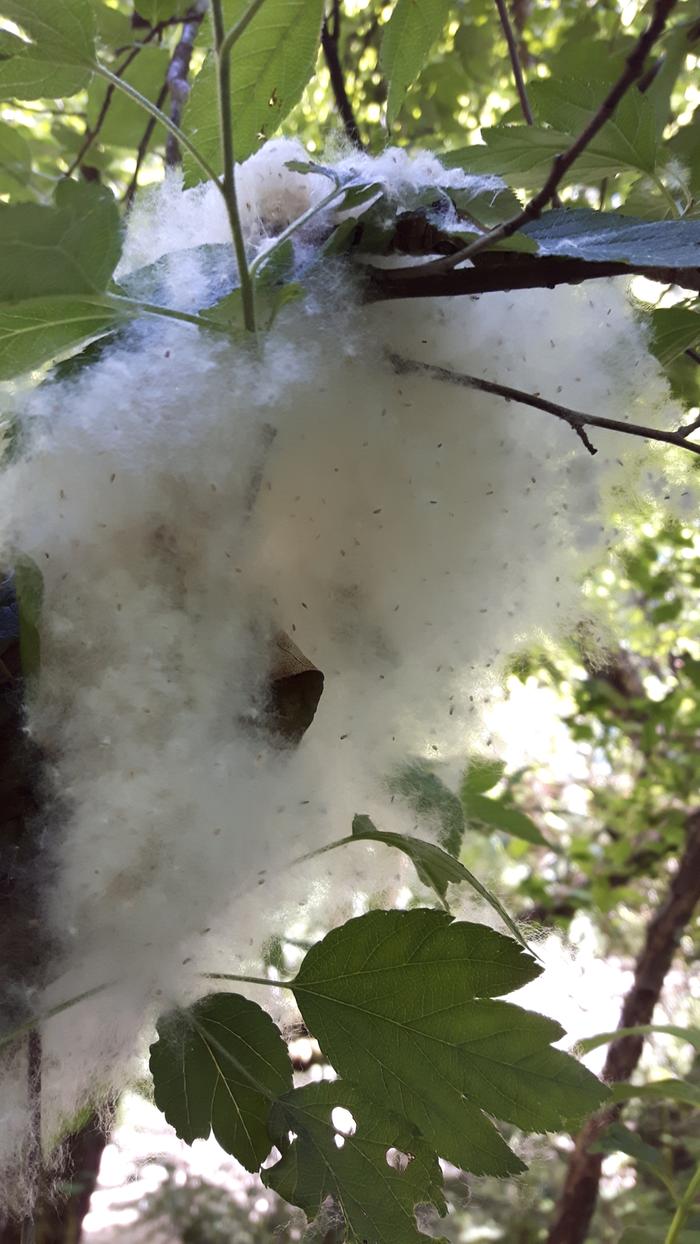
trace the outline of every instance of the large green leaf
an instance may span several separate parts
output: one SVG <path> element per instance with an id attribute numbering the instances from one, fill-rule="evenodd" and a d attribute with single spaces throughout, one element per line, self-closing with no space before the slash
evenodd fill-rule
<path id="1" fill-rule="evenodd" d="M 180 1138 L 188 1142 L 214 1134 L 219 1144 L 250 1171 L 256 1171 L 272 1147 L 266 1124 L 271 1102 L 292 1089 L 292 1070 L 285 1044 L 271 1017 L 256 1004 L 238 994 L 222 993 L 206 997 L 188 1010 L 173 1012 L 158 1021 L 158 1040 L 150 1047 L 150 1068 L 153 1079 L 155 1101 Z"/>
<path id="2" fill-rule="evenodd" d="M 575 257 L 599 262 L 620 261 L 640 266 L 668 266 L 697 269 L 700 249 L 700 220 L 670 220 L 654 221 L 640 220 L 613 212 L 603 212 L 580 208 L 547 211 L 540 219 L 525 226 L 523 232 L 536 240 L 542 255 Z"/>
<path id="3" fill-rule="evenodd" d="M 100 305 L 99 300 L 72 296 L 56 296 L 28 300 L 16 303 L 0 303 L 0 380 L 5 380 L 39 366 L 111 330 L 120 319 L 120 311 L 109 305 Z"/>
<path id="4" fill-rule="evenodd" d="M 564 1034 L 557 1022 L 491 998 L 518 988 L 539 974 L 540 968 L 518 943 L 481 925 L 452 921 L 447 913 L 433 910 L 371 912 L 336 929 L 308 952 L 291 986 L 306 1023 L 337 1072 L 390 1109 L 408 1117 L 439 1155 L 470 1171 L 505 1175 L 523 1168 L 484 1112 L 531 1131 L 566 1127 L 594 1107 L 603 1097 L 602 1085 L 570 1057 L 549 1047 Z"/>
<path id="5" fill-rule="evenodd" d="M 433 823 L 438 832 L 438 841 L 443 848 L 455 856 L 459 853 L 465 828 L 462 807 L 459 799 L 433 771 L 426 762 L 415 760 L 401 767 L 392 778 L 389 784 L 392 793 L 407 803 L 417 816 Z"/>
<path id="6" fill-rule="evenodd" d="M 593 139 L 596 155 L 607 155 L 618 170 L 630 168 L 651 174 L 655 171 L 659 153 L 656 132 L 655 110 L 645 96 L 635 89 L 626 93 L 612 116 Z M 535 111 L 537 121 L 569 135 L 571 141 L 586 125 L 596 111 L 607 90 L 607 83 L 603 81 L 583 81 L 567 77 L 563 79 L 535 79 L 529 84 L 528 93 Z"/>
<path id="7" fill-rule="evenodd" d="M 113 195 L 108 189 L 64 179 L 57 187 L 54 206 L 48 207 L 32 204 L 0 205 L 0 301 L 8 302 L 60 294 L 80 294 L 104 291 L 118 260 L 121 246 L 119 214 Z"/>
<path id="8" fill-rule="evenodd" d="M 539 189 L 550 170 L 554 158 L 565 151 L 572 143 L 572 136 L 566 132 L 535 125 L 502 125 L 493 127 L 482 127 L 481 134 L 485 145 L 475 145 L 453 151 L 445 161 L 452 167 L 458 166 L 476 174 L 487 173 L 496 174 L 513 186 L 534 190 Z M 562 185 L 580 182 L 597 182 L 620 172 L 621 166 L 619 157 L 611 154 L 607 146 L 598 147 L 595 138 L 564 176 Z"/>
<path id="9" fill-rule="evenodd" d="M 514 937 L 527 949 L 527 944 L 515 923 L 497 898 L 456 858 L 433 843 L 407 835 L 379 831 L 367 815 L 357 815 L 353 818 L 352 837 L 359 840 L 374 841 L 399 849 L 410 858 L 422 883 L 434 891 L 444 904 L 449 884 L 467 883 L 496 911 Z"/>
<path id="10" fill-rule="evenodd" d="M 300 97 L 313 71 L 318 49 L 324 0 L 266 0 L 232 50 L 231 99 L 235 155 L 238 162 L 250 155 L 261 141 L 271 136 Z M 184 129 L 202 154 L 218 170 L 222 168 L 217 101 L 217 88 L 214 58 L 210 55 L 194 82 L 183 120 Z M 249 7 L 249 0 L 227 0 L 225 7 L 226 26 L 232 28 Z M 202 179 L 200 169 L 186 155 L 185 160 L 186 178 L 190 184 Z"/>
<path id="11" fill-rule="evenodd" d="M 0 0 L 0 16 L 17 24 L 26 34 L 29 41 L 15 47 L 15 55 L 4 57 L 0 62 L 0 95 L 28 99 L 71 95 L 86 85 L 91 75 L 94 56 L 95 17 L 90 0 Z"/>
<path id="12" fill-rule="evenodd" d="M 153 26 L 161 22 L 166 21 L 178 14 L 185 14 L 190 7 L 185 0 L 135 0 L 135 10 Z"/>
<path id="13" fill-rule="evenodd" d="M 433 1205 L 441 1216 L 447 1212 L 442 1189 L 442 1175 L 436 1155 L 405 1119 L 393 1115 L 351 1085 L 340 1081 L 310 1084 L 277 1100 L 270 1113 L 270 1132 L 283 1157 L 276 1165 L 262 1173 L 264 1182 L 287 1201 L 300 1207 L 313 1218 L 324 1201 L 331 1196 L 344 1216 L 349 1241 L 359 1244 L 425 1244 L 426 1236 L 418 1232 L 414 1212 L 416 1205 Z M 355 1131 L 340 1133 L 333 1123 L 333 1112 L 337 1107 L 349 1112 L 355 1124 Z M 396 1162 L 389 1163 L 386 1152 L 391 1149 L 398 1151 Z"/>
<path id="14" fill-rule="evenodd" d="M 450 8 L 450 0 L 398 0 L 385 29 L 382 41 L 380 59 L 381 67 L 388 82 L 387 117 L 390 124 L 395 120 L 409 87 L 415 80 L 426 63 L 433 45 L 445 27 Z"/>

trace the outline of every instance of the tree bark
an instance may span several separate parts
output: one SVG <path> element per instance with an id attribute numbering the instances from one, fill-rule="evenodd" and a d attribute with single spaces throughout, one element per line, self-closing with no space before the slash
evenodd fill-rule
<path id="1" fill-rule="evenodd" d="M 682 935 L 700 899 L 700 807 L 688 815 L 686 845 L 665 899 L 648 925 L 644 946 L 637 959 L 633 984 L 624 1000 L 618 1028 L 626 1028 L 650 1023 L 668 971 Z M 603 1155 L 590 1152 L 590 1146 L 621 1113 L 622 1103 L 604 1107 L 590 1117 L 578 1135 L 570 1160 L 563 1190 L 546 1244 L 584 1244 L 596 1206 Z M 629 1080 L 639 1061 L 644 1038 L 625 1036 L 610 1043 L 602 1077 L 608 1082 Z"/>

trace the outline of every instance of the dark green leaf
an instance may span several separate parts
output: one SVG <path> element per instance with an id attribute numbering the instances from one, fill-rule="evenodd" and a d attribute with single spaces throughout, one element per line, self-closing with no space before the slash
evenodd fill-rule
<path id="1" fill-rule="evenodd" d="M 468 822 L 476 822 L 502 831 L 512 836 L 540 846 L 550 846 L 533 821 L 524 813 L 495 799 L 488 798 L 482 795 L 465 792 L 462 799 L 465 816 Z"/>
<path id="2" fill-rule="evenodd" d="M 478 924 L 452 921 L 446 913 L 433 910 L 372 912 L 339 927 L 309 951 L 291 985 L 305 1021 L 335 1069 L 385 1107 L 408 1117 L 439 1155 L 470 1171 L 503 1175 L 522 1169 L 522 1162 L 512 1153 L 483 1111 L 529 1130 L 560 1129 L 589 1112 L 603 1097 L 602 1085 L 571 1058 L 549 1047 L 564 1034 L 556 1022 L 501 1002 L 486 1000 L 518 988 L 539 974 L 540 968 L 518 943 Z"/>
<path id="3" fill-rule="evenodd" d="M 0 192 L 12 192 L 21 187 L 28 181 L 31 171 L 31 153 L 29 144 L 17 127 L 0 122 Z"/>
<path id="4" fill-rule="evenodd" d="M 590 1148 L 590 1152 L 597 1152 L 607 1154 L 621 1152 L 633 1158 L 638 1162 L 654 1169 L 661 1169 L 663 1165 L 660 1152 L 646 1142 L 637 1134 L 618 1121 L 609 1125 L 605 1131 Z"/>
<path id="5" fill-rule="evenodd" d="M 464 831 L 464 818 L 460 800 L 423 761 L 414 761 L 402 767 L 392 779 L 389 786 L 392 792 L 404 799 L 417 815 L 434 823 L 438 831 L 438 843 L 453 856 L 459 853 Z"/>
<path id="6" fill-rule="evenodd" d="M 99 293 L 106 288 L 119 257 L 121 247 L 119 213 L 113 195 L 108 189 L 64 179 L 57 187 L 54 206 L 46 207 L 33 204 L 0 205 L 0 301 L 7 302 L 64 294 Z"/>
<path id="7" fill-rule="evenodd" d="M 16 303 L 0 303 L 0 380 L 8 379 L 39 366 L 111 330 L 120 319 L 120 313 L 111 306 L 101 306 L 97 300 L 72 296 L 43 297 Z"/>
<path id="8" fill-rule="evenodd" d="M 40 569 L 31 558 L 23 555 L 17 558 L 14 571 L 14 585 L 19 617 L 19 635 L 21 668 L 24 676 L 29 677 L 36 675 L 40 667 L 40 627 L 43 599 L 43 580 Z"/>
<path id="9" fill-rule="evenodd" d="M 270 1116 L 270 1131 L 283 1157 L 276 1165 L 262 1173 L 264 1182 L 287 1201 L 304 1209 L 313 1218 L 326 1198 L 332 1197 L 342 1211 L 350 1241 L 360 1244 L 423 1244 L 427 1237 L 417 1231 L 414 1212 L 416 1205 L 433 1205 L 441 1216 L 447 1212 L 442 1189 L 442 1175 L 436 1155 L 406 1120 L 386 1111 L 380 1103 L 365 1096 L 356 1087 L 340 1082 L 309 1084 L 288 1094 L 273 1105 Z M 337 1107 L 349 1112 L 356 1126 L 352 1134 L 339 1133 L 332 1116 Z M 388 1150 L 398 1150 L 396 1163 L 388 1161 Z"/>
<path id="10" fill-rule="evenodd" d="M 319 44 L 323 0 L 266 0 L 233 49 L 231 102 L 236 160 L 243 160 L 256 149 L 260 141 L 271 136 L 300 97 L 313 71 Z M 221 168 L 216 76 L 213 58 L 209 57 L 195 80 L 183 121 L 184 128 L 199 150 L 217 169 Z M 227 29 L 233 27 L 248 7 L 249 0 L 227 0 L 224 6 Z M 185 165 L 189 183 L 201 180 L 200 170 L 186 156 Z"/>
<path id="11" fill-rule="evenodd" d="M 381 45 L 380 64 L 388 83 L 387 116 L 390 125 L 395 120 L 409 87 L 415 80 L 425 65 L 432 47 L 445 27 L 450 9 L 450 0 L 398 0 L 385 29 Z"/>
<path id="12" fill-rule="evenodd" d="M 0 95 L 28 99 L 71 95 L 86 85 L 89 80 L 94 59 L 95 18 L 90 0 L 0 0 L 0 16 L 17 24 L 26 34 L 29 41 L 16 49 L 16 54 L 0 60 Z"/>
<path id="13" fill-rule="evenodd" d="M 697 267 L 700 244 L 700 220 L 643 221 L 617 214 L 585 209 L 547 211 L 540 219 L 525 226 L 523 231 L 538 242 L 542 254 L 569 256 L 601 262 L 613 260 L 649 267 L 665 265 L 690 268 Z"/>
<path id="14" fill-rule="evenodd" d="M 449 884 L 467 883 L 497 912 L 515 938 L 527 949 L 527 945 L 518 928 L 496 897 L 457 859 L 434 844 L 406 835 L 379 831 L 367 815 L 357 815 L 353 818 L 352 835 L 359 840 L 376 841 L 400 850 L 410 858 L 422 883 L 433 890 L 444 904 Z"/>
<path id="15" fill-rule="evenodd" d="M 212 1132 L 220 1145 L 252 1172 L 257 1171 L 272 1146 L 266 1124 L 271 1102 L 292 1088 L 292 1070 L 285 1044 L 271 1017 L 256 1004 L 237 994 L 219 993 L 205 998 L 186 1011 L 175 1011 L 158 1021 L 158 1040 L 150 1048 L 150 1067 L 153 1080 L 155 1102 L 181 1138 L 189 1143 Z"/>

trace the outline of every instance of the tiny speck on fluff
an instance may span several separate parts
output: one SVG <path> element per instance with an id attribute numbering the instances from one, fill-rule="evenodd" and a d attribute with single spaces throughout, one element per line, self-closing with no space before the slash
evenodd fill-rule
<path id="1" fill-rule="evenodd" d="M 116 984 L 44 1024 L 43 1117 L 47 1145 L 87 1102 L 99 1102 L 135 1078 L 159 1011 L 208 991 L 200 972 L 258 967 L 261 944 L 307 910 L 321 928 L 348 916 L 356 894 L 395 894 L 407 875 L 391 852 L 353 845 L 296 868 L 292 860 L 349 832 L 353 812 L 369 812 L 383 828 L 416 831 L 415 818 L 388 796 L 386 777 L 408 757 L 427 756 L 453 774 L 479 735 L 478 693 L 498 679 L 508 654 L 535 636 L 570 629 L 585 613 L 579 577 L 611 539 L 606 523 L 611 489 L 679 495 L 684 485 L 658 449 L 598 431 L 592 459 L 567 425 L 523 406 L 414 375 L 394 375 L 385 351 L 502 381 L 585 411 L 668 426 L 681 421 L 619 281 L 574 288 L 362 305 L 358 282 L 336 261 L 327 275 L 311 273 L 308 299 L 285 310 L 257 359 L 229 339 L 165 320 L 139 322 L 82 373 L 15 394 L 9 401 L 23 428 L 23 452 L 0 475 L 0 558 L 9 566 L 19 552 L 33 558 L 44 575 L 41 670 L 28 703 L 28 729 L 47 757 L 44 918 L 57 946 L 48 986 L 35 1005 L 41 1011 L 104 982 Z M 221 196 L 211 185 L 186 191 L 172 174 L 131 212 L 119 278 L 156 263 L 172 306 L 201 306 L 211 290 L 211 272 L 197 246 L 229 243 Z M 286 161 L 305 157 L 297 143 L 271 141 L 238 171 L 243 223 L 250 247 L 261 247 L 328 192 L 328 179 L 288 171 Z M 283 629 L 326 676 L 315 720 L 298 748 L 281 749 L 251 727 L 269 676 L 271 638 Z M 490 188 L 440 164 L 433 155 L 390 150 L 377 157 L 345 155 L 338 167 L 384 185 L 400 210 L 404 197 L 427 185 Z M 15 1061 L 0 1084 L 0 1209 L 21 1202 L 32 1182 L 23 1164 L 30 1115 Z M 299 242 L 310 248 L 330 219 L 325 211 Z"/>

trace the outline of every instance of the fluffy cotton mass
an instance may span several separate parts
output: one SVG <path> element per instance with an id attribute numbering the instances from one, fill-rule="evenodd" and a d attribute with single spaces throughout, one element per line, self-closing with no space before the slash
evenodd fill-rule
<path id="1" fill-rule="evenodd" d="M 395 375 L 386 350 L 538 392 L 579 409 L 647 423 L 669 419 L 669 396 L 619 283 L 449 300 L 363 305 L 356 281 L 337 261 L 330 274 L 311 276 L 307 298 L 284 311 L 258 358 L 227 338 L 172 321 L 145 319 L 124 332 L 90 368 L 14 396 L 24 450 L 0 475 L 1 557 L 9 566 L 20 552 L 36 561 L 44 578 L 41 671 L 28 706 L 28 728 L 47 758 L 43 917 L 56 947 L 50 986 L 32 1005 L 44 1008 L 109 981 L 113 987 L 45 1024 L 43 1087 L 46 1139 L 86 1101 L 101 1098 L 132 1076 L 157 1011 L 206 991 L 201 971 L 240 971 L 305 903 L 325 904 L 325 922 L 351 914 L 354 898 L 395 884 L 396 856 L 355 846 L 295 868 L 293 859 L 348 833 L 353 812 L 369 811 L 384 828 L 413 828 L 412 818 L 390 801 L 385 779 L 408 756 L 460 763 L 479 730 L 479 702 L 518 643 L 572 626 L 582 615 L 580 572 L 616 536 L 607 523 L 605 498 L 615 484 L 654 489 L 660 457 L 624 438 L 601 433 L 594 460 L 566 425 L 533 410 L 418 376 Z M 160 291 L 173 307 L 198 309 L 212 296 L 212 255 L 193 248 L 228 242 L 226 217 L 215 187 L 184 191 L 172 177 L 132 212 L 120 276 L 157 262 Z M 260 247 L 329 191 L 327 180 L 286 169 L 298 148 L 272 142 L 240 169 L 240 192 L 248 244 Z M 263 727 L 276 639 L 284 631 L 326 678 L 316 717 L 298 747 L 282 747 Z M 338 165 L 386 186 L 396 200 L 428 184 L 471 185 L 462 172 L 444 172 L 433 156 L 390 151 L 375 159 L 353 156 Z M 27 1119 L 23 1077 L 15 1070 L 0 1099 L 0 1164 L 12 1168 Z M 297 240 L 306 254 L 331 220 L 326 211 Z"/>

